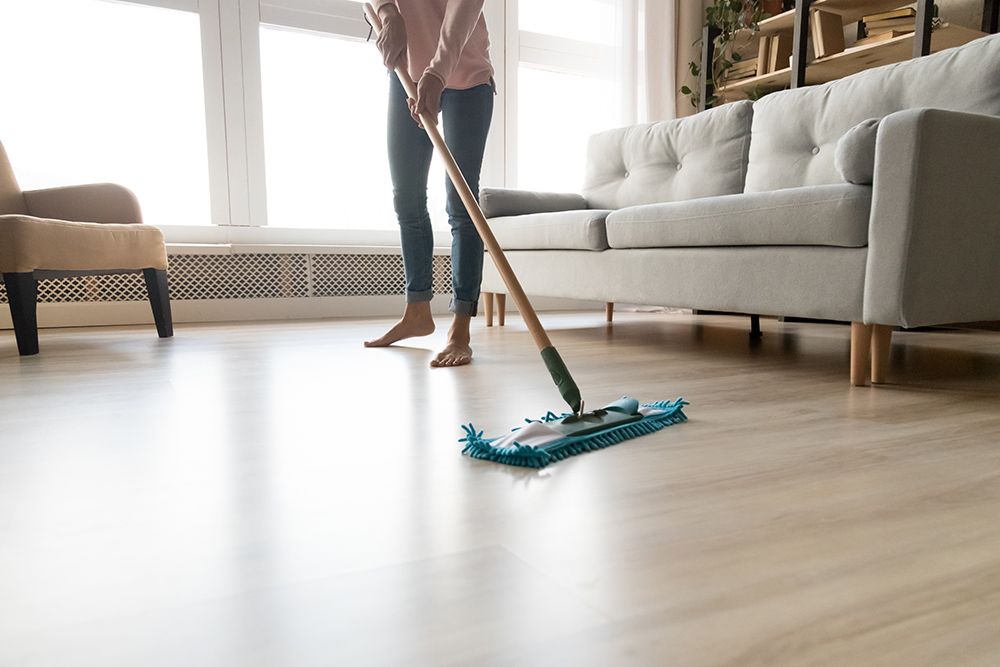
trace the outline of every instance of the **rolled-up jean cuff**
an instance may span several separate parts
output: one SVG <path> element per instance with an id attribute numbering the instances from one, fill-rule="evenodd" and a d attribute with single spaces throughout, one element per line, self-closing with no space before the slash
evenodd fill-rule
<path id="1" fill-rule="evenodd" d="M 422 291 L 406 291 L 406 303 L 414 303 L 431 301 L 433 298 L 433 290 L 426 290 Z"/>
<path id="2" fill-rule="evenodd" d="M 468 301 L 452 298 L 449 307 L 450 312 L 459 315 L 464 315 L 472 317 L 476 316 L 478 312 L 478 301 Z"/>

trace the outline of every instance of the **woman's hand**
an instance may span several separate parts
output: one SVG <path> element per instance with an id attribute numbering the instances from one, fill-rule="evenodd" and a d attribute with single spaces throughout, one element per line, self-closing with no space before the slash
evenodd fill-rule
<path id="1" fill-rule="evenodd" d="M 431 116 L 436 124 L 441 105 L 441 99 L 445 85 L 439 77 L 426 71 L 421 77 L 417 85 L 417 100 L 408 99 L 411 114 L 418 125 L 423 126 L 419 115 L 424 114 Z"/>
<path id="2" fill-rule="evenodd" d="M 383 22 L 383 26 L 376 43 L 383 57 L 384 64 L 387 69 L 392 70 L 398 65 L 406 69 L 407 35 L 404 21 L 396 6 L 388 3 L 378 10 Z"/>

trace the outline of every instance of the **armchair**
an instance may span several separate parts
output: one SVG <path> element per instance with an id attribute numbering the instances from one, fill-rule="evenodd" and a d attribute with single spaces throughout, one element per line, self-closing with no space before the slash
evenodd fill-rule
<path id="1" fill-rule="evenodd" d="M 128 189 L 114 184 L 81 185 L 24 192 L 20 190 L 5 152 L 0 143 L 0 273 L 5 284 L 19 352 L 25 356 L 39 353 L 36 309 L 38 279 L 142 272 L 159 336 L 165 338 L 173 335 L 167 276 L 167 258 L 162 234 L 159 229 L 143 225 L 138 201 Z"/>

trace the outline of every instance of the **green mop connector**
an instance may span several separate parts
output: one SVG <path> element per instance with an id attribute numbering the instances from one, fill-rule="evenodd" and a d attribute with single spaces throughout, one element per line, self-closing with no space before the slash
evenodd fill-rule
<path id="1" fill-rule="evenodd" d="M 564 399 L 574 413 L 579 413 L 582 406 L 582 400 L 579 388 L 570 374 L 568 369 L 555 347 L 550 346 L 541 350 L 541 356 L 553 380 Z"/>

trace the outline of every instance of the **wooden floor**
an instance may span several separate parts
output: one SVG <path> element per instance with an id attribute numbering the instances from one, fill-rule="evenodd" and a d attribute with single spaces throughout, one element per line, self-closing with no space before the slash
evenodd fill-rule
<path id="1" fill-rule="evenodd" d="M 399 349 L 364 350 L 360 340 L 380 332 L 387 322 L 338 321 L 178 327 L 175 339 L 160 342 L 151 328 L 43 331 L 40 357 L 18 359 L 10 332 L 0 334 L 0 666 L 360 665 L 1000 665 L 1000 333 L 900 333 L 895 338 L 888 386 L 860 389 L 848 387 L 848 327 L 764 321 L 764 341 L 750 345 L 745 318 L 619 313 L 611 327 L 596 313 L 543 316 L 591 406 L 627 393 L 646 400 L 686 397 L 690 422 L 540 471 L 508 468 L 460 456 L 459 424 L 470 421 L 496 435 L 561 403 L 516 315 L 502 329 L 475 323 L 476 362 L 462 369 L 427 369 L 441 335 Z"/>

